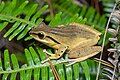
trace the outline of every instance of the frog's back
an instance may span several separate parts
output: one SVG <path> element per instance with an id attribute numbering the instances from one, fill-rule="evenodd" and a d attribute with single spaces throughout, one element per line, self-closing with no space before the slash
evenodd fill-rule
<path id="1" fill-rule="evenodd" d="M 79 36 L 83 38 L 91 38 L 95 36 L 93 35 L 101 35 L 101 33 L 94 29 L 86 25 L 76 23 L 72 23 L 72 24 L 67 25 L 64 27 L 60 27 L 54 28 L 50 30 L 50 33 L 64 37 L 74 37 L 74 38 Z"/>
<path id="2" fill-rule="evenodd" d="M 98 31 L 90 26 L 83 24 L 76 23 L 72 23 L 67 26 L 73 27 L 77 27 L 79 31 L 77 32 L 81 32 L 81 36 L 82 35 L 84 34 L 85 36 L 85 34 L 96 35 L 101 35 L 101 32 Z"/>
<path id="3" fill-rule="evenodd" d="M 82 25 L 77 23 L 73 23 L 68 25 L 67 25 L 64 27 L 51 28 L 51 30 L 49 30 L 49 35 L 50 33 L 51 37 L 57 41 L 62 44 L 67 44 L 65 45 L 71 46 L 72 44 L 72 47 L 75 46 L 80 42 L 86 39 L 94 38 L 96 35 L 100 35 L 101 33 L 96 30 L 85 25 Z"/>

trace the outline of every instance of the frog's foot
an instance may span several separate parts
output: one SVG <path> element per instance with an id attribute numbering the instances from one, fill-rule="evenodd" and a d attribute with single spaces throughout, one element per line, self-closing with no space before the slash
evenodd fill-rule
<path id="1" fill-rule="evenodd" d="M 44 52 L 48 55 L 49 55 L 48 58 L 40 62 L 43 63 L 44 63 L 48 61 L 49 60 L 53 59 L 57 59 L 61 57 L 61 54 L 52 54 L 47 51 L 46 50 L 45 48 L 43 51 Z"/>
<path id="2" fill-rule="evenodd" d="M 50 60 L 49 56 L 50 56 L 54 55 L 50 53 L 45 49 L 42 51 L 47 54 L 48 56 L 49 54 L 48 58 L 40 62 L 42 63 L 42 64 Z"/>
<path id="3" fill-rule="evenodd" d="M 46 59 L 40 62 L 42 63 L 42 64 L 50 60 L 49 59 L 48 57 L 47 59 Z"/>
<path id="4" fill-rule="evenodd" d="M 46 54 L 52 56 L 50 55 L 54 55 L 50 53 L 45 49 L 43 49 L 43 52 L 46 53 Z"/>

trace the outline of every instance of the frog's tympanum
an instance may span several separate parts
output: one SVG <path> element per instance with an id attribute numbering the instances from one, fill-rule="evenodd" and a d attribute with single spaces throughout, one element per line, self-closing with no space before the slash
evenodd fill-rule
<path id="1" fill-rule="evenodd" d="M 55 28 L 51 28 L 46 25 L 45 23 L 41 23 L 39 26 L 39 27 L 34 28 L 30 31 L 30 35 L 35 39 L 40 42 L 41 42 L 46 45 L 54 49 L 55 51 L 55 53 L 53 54 L 46 53 L 49 54 L 49 59 L 58 59 L 64 54 L 62 53 L 67 53 L 69 58 L 70 59 L 75 61 L 73 62 L 77 62 L 82 61 L 91 57 L 95 55 L 101 51 L 101 46 L 95 46 L 100 38 L 101 33 L 94 29 L 89 26 L 77 23 L 71 23 L 67 25 L 61 25 Z M 48 59 L 44 60 L 47 61 L 47 60 Z"/>

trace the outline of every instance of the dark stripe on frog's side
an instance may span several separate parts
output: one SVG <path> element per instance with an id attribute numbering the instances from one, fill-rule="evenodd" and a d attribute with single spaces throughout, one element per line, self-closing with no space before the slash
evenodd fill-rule
<path id="1" fill-rule="evenodd" d="M 62 27 L 58 28 L 52 28 L 46 32 L 51 33 L 57 35 L 59 35 L 65 37 L 74 36 L 72 37 L 76 36 L 80 36 L 84 38 L 84 37 L 87 38 L 94 37 L 95 34 L 92 33 L 88 31 L 81 29 L 83 28 L 77 27 Z"/>

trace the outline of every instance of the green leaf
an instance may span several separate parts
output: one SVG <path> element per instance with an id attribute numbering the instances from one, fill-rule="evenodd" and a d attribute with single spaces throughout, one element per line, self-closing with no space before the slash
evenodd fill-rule
<path id="1" fill-rule="evenodd" d="M 90 80 L 90 72 L 89 67 L 86 61 L 80 63 L 83 69 L 83 71 L 85 74 L 86 80 Z"/>
<path id="2" fill-rule="evenodd" d="M 0 13 L 2 11 L 5 5 L 4 1 L 3 3 L 2 1 L 0 4 Z"/>
<path id="3" fill-rule="evenodd" d="M 48 76 L 48 68 L 47 67 L 43 67 L 42 69 L 41 67 L 41 79 L 44 80 L 48 80 L 49 79 Z"/>
<path id="4" fill-rule="evenodd" d="M 8 22 L 3 22 L 5 23 L 0 23 L 0 31 L 4 29 L 8 24 Z"/>
<path id="5" fill-rule="evenodd" d="M 60 64 L 56 65 L 57 70 L 59 74 L 61 80 L 64 80 L 65 78 L 65 72 L 64 65 L 63 64 Z"/>
<path id="6" fill-rule="evenodd" d="M 0 57 L 0 71 L 3 71 L 2 62 Z"/>
<path id="7" fill-rule="evenodd" d="M 80 68 L 79 63 L 77 63 L 73 65 L 74 77 L 74 79 L 79 79 L 79 66 Z"/>
<path id="8" fill-rule="evenodd" d="M 5 50 L 4 53 L 4 60 L 5 70 L 9 71 L 10 69 L 11 71 L 10 60 L 8 50 Z"/>
<path id="9" fill-rule="evenodd" d="M 6 21 L 9 25 L 9 23 L 14 25 L 12 26 L 11 26 L 9 30 L 5 33 L 4 37 L 8 37 L 10 41 L 14 38 L 16 37 L 18 41 L 19 40 L 25 37 L 28 33 L 31 28 L 34 27 L 38 26 L 43 20 L 41 17 L 41 16 L 43 13 L 44 12 L 45 12 L 48 7 L 47 5 L 44 6 L 38 9 L 38 4 L 34 4 L 34 3 L 29 4 L 29 1 L 25 1 L 21 3 L 17 3 L 20 1 L 14 0 L 11 2 L 6 3 L 2 2 L 0 5 L 0 18 L 1 22 L 0 24 L 2 24 Z M 2 25 L 0 27 L 0 31 L 1 30 L 6 27 L 8 26 Z"/>
<path id="10" fill-rule="evenodd" d="M 56 15 L 54 19 L 52 19 L 52 20 L 49 24 L 49 26 L 54 27 L 58 25 L 59 23 L 60 25 L 61 20 L 61 16 L 62 12 L 61 12 L 57 14 Z"/>
<path id="11" fill-rule="evenodd" d="M 34 80 L 39 80 L 41 74 L 40 73 L 41 69 L 39 68 L 35 69 L 34 70 Z"/>
<path id="12" fill-rule="evenodd" d="M 29 65 L 34 66 L 34 63 L 31 55 L 28 49 L 25 49 L 25 55 L 27 59 Z"/>
<path id="13" fill-rule="evenodd" d="M 72 67 L 70 66 L 68 67 L 66 67 L 66 72 L 67 80 L 73 80 L 72 71 Z"/>
<path id="14" fill-rule="evenodd" d="M 9 56 L 8 50 L 5 50 L 4 53 L 4 66 L 6 71 L 10 71 L 11 69 Z M 2 80 L 7 80 L 7 78 L 9 74 L 7 73 L 3 75 Z"/>
<path id="15" fill-rule="evenodd" d="M 15 70 L 19 69 L 19 66 L 18 61 L 15 55 L 13 54 L 11 55 L 11 59 L 13 66 L 14 71 Z M 16 79 L 17 72 L 11 74 L 11 78 L 9 79 L 13 80 L 17 80 Z"/>
<path id="16" fill-rule="evenodd" d="M 30 52 L 34 61 L 36 65 L 40 65 L 40 60 L 34 49 L 31 47 L 29 47 Z"/>

